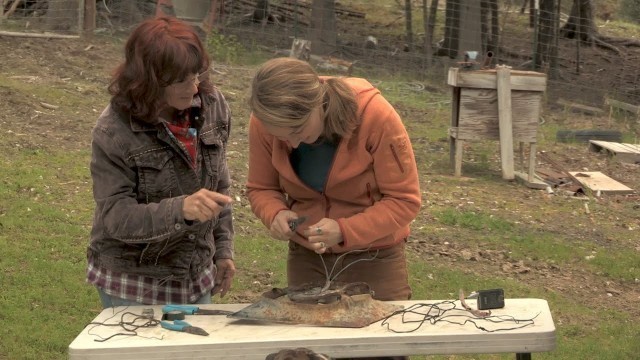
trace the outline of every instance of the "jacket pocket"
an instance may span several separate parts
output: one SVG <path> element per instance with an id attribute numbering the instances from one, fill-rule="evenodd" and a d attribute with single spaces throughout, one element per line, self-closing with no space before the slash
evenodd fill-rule
<path id="1" fill-rule="evenodd" d="M 177 194 L 172 194 L 176 186 L 176 173 L 172 161 L 173 153 L 163 149 L 156 151 L 149 151 L 134 156 L 134 161 L 137 167 L 138 179 L 138 200 L 146 203 L 155 202 L 160 200 Z"/>
<path id="2" fill-rule="evenodd" d="M 221 141 L 215 141 L 207 143 L 203 142 L 202 147 L 202 151 L 205 165 L 206 177 L 204 187 L 213 191 L 217 191 L 218 184 L 220 173 L 219 175 L 219 170 L 225 161 L 225 153 Z"/>

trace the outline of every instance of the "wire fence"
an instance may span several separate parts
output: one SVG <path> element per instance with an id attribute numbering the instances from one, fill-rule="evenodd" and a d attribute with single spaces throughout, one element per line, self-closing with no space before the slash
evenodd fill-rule
<path id="1" fill-rule="evenodd" d="M 576 11 L 573 0 L 546 0 L 529 1 L 503 0 L 448 0 L 378 1 L 358 0 L 339 2 L 328 0 L 135 0 L 0 0 L 1 9 L 0 26 L 1 33 L 16 32 L 32 37 L 42 33 L 75 36 L 100 34 L 123 38 L 140 20 L 161 14 L 176 16 L 195 25 L 203 35 L 231 39 L 249 50 L 263 50 L 287 56 L 293 51 L 296 55 L 312 62 L 322 70 L 367 75 L 370 71 L 407 74 L 415 80 L 444 79 L 448 67 L 487 68 L 497 64 L 506 64 L 517 70 L 531 70 L 548 74 L 548 97 L 599 107 L 615 102 L 629 105 L 631 110 L 636 110 L 640 104 L 640 43 L 632 39 L 619 39 L 602 35 L 606 30 L 610 13 L 600 14 L 590 7 Z M 217 50 L 222 53 L 230 46 L 229 41 L 218 44 Z"/>

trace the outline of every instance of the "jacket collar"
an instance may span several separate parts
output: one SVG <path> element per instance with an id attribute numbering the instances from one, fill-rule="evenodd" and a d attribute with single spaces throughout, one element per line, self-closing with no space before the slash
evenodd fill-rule
<path id="1" fill-rule="evenodd" d="M 130 116 L 129 117 L 129 121 L 131 129 L 134 132 L 157 131 L 158 129 L 157 124 L 152 124 L 142 121 L 140 121 Z M 200 92 L 193 97 L 191 106 L 192 114 L 196 109 L 195 113 L 200 114 L 202 113 L 202 103 L 203 103 Z M 201 119 L 195 121 L 199 126 L 202 124 Z"/>

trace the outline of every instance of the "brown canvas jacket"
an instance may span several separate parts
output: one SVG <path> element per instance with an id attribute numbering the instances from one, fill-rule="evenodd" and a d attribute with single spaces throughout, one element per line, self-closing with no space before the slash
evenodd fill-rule
<path id="1" fill-rule="evenodd" d="M 102 113 L 93 130 L 91 170 L 96 205 L 88 255 L 97 265 L 117 271 L 165 279 L 193 279 L 216 259 L 233 258 L 233 233 L 231 207 L 227 208 L 215 219 L 205 222 L 185 221 L 182 210 L 184 197 L 203 188 L 229 195 L 230 178 L 226 158 L 226 145 L 230 129 L 230 111 L 222 94 L 217 91 L 202 101 L 195 101 L 192 110 L 193 125 L 198 129 L 199 143 L 196 168 L 192 168 L 176 140 L 170 136 L 164 124 L 152 125 L 133 119 L 109 106 Z"/>

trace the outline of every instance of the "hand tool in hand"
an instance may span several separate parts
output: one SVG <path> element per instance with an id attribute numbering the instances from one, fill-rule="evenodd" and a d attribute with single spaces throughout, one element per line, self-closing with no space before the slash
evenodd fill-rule
<path id="1" fill-rule="evenodd" d="M 184 332 L 197 335 L 206 336 L 210 335 L 205 330 L 199 327 L 192 326 L 187 322 L 183 320 L 175 320 L 172 322 L 163 320 L 161 323 L 162 328 L 174 331 Z"/>
<path id="2" fill-rule="evenodd" d="M 299 218 L 291 220 L 288 222 L 290 230 L 293 231 L 295 231 L 298 226 L 303 223 L 308 219 L 306 218 L 308 217 L 304 216 L 299 217 Z"/>
<path id="3" fill-rule="evenodd" d="M 179 311 L 187 315 L 229 315 L 233 313 L 232 311 L 219 310 L 215 310 L 201 309 L 200 307 L 193 305 L 165 305 L 162 309 L 163 314 L 167 314 L 171 312 L 175 312 Z"/>

